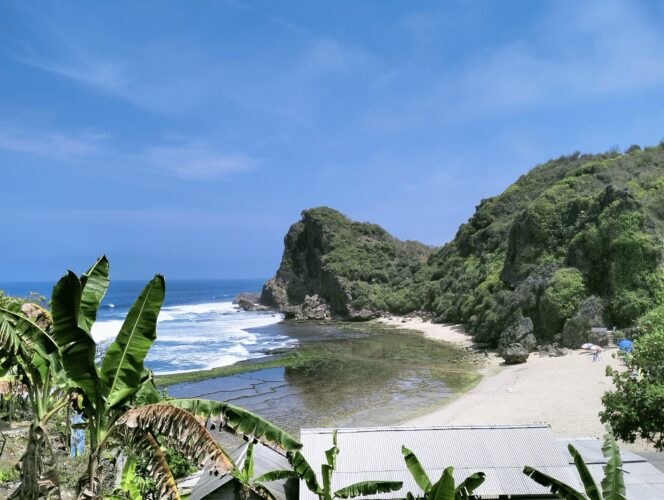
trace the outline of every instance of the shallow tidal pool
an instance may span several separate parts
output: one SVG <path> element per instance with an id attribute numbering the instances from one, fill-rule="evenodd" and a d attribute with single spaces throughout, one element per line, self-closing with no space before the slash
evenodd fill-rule
<path id="1" fill-rule="evenodd" d="M 296 351 L 284 355 L 284 365 L 259 369 L 247 364 L 247 371 L 194 382 L 181 383 L 168 386 L 168 395 L 175 397 L 198 397 L 229 402 L 245 408 L 297 435 L 300 428 L 395 425 L 441 404 L 454 393 L 467 389 L 479 379 L 477 358 L 457 347 L 427 339 L 421 334 L 374 324 L 319 324 L 307 322 L 285 322 L 268 327 L 297 340 Z"/>

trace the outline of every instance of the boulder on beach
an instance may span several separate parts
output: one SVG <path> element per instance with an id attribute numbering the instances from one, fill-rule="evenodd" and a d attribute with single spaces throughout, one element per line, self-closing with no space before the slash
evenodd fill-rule
<path id="1" fill-rule="evenodd" d="M 506 364 L 518 364 L 526 362 L 530 354 L 528 350 L 519 343 L 514 343 L 509 346 L 502 351 L 501 356 L 504 360 Z"/>

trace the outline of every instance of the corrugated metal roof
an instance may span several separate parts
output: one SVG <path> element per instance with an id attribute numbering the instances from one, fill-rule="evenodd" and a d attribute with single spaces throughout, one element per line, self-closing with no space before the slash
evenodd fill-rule
<path id="1" fill-rule="evenodd" d="M 569 463 L 573 463 L 573 459 L 569 453 L 568 444 L 572 444 L 581 455 L 587 464 L 605 464 L 608 460 L 604 457 L 601 449 L 603 442 L 595 438 L 562 438 L 557 440 L 560 445 L 563 452 Z M 646 461 L 643 457 L 624 449 L 620 449 L 620 453 L 623 463 L 632 462 L 642 462 Z"/>
<path id="2" fill-rule="evenodd" d="M 664 474 L 648 462 L 632 462 L 623 464 L 624 478 L 626 489 L 626 496 L 628 499 L 643 500 L 660 500 L 664 499 Z M 588 467 L 595 481 L 599 484 L 604 476 L 603 464 L 590 464 Z"/>
<path id="3" fill-rule="evenodd" d="M 375 496 L 382 498 L 403 498 L 408 490 L 417 496 L 422 493 L 413 480 L 405 464 L 401 450 L 403 444 L 415 453 L 432 480 L 437 481 L 445 467 L 455 466 L 455 479 L 459 481 L 479 470 L 486 474 L 486 480 L 475 493 L 484 497 L 503 495 L 539 495 L 548 493 L 547 489 L 540 486 L 522 473 L 523 465 L 529 465 L 572 485 L 580 485 L 547 425 L 480 426 L 391 427 L 371 428 L 338 429 L 337 440 L 340 452 L 337 458 L 337 471 L 333 477 L 333 488 L 338 489 L 359 481 L 374 480 L 403 481 L 402 491 Z M 324 459 L 324 452 L 332 446 L 332 429 L 305 429 L 300 432 L 304 456 L 318 475 Z M 300 500 L 313 500 L 317 498 L 301 484 Z"/>
<path id="4" fill-rule="evenodd" d="M 664 473 L 648 462 L 646 458 L 626 450 L 620 450 L 623 467 L 627 498 L 639 500 L 664 500 Z M 593 438 L 576 438 L 574 439 L 561 439 L 557 441 L 568 458 L 569 463 L 573 465 L 573 460 L 567 449 L 567 444 L 571 443 L 579 452 L 586 463 L 595 481 L 599 484 L 604 476 L 604 466 L 608 460 L 603 456 L 601 449 L 603 442 Z"/>
<path id="5" fill-rule="evenodd" d="M 276 470 L 291 469 L 291 465 L 285 456 L 275 450 L 260 443 L 255 443 L 253 449 L 254 477 L 258 477 L 268 472 Z M 215 476 L 205 471 L 191 493 L 190 500 L 200 500 L 208 497 L 228 483 L 234 480 L 231 474 Z M 297 480 L 290 479 L 263 483 L 276 500 L 286 500 L 296 498 Z M 238 467 L 242 468 L 247 454 L 248 442 L 231 453 L 231 458 Z"/>

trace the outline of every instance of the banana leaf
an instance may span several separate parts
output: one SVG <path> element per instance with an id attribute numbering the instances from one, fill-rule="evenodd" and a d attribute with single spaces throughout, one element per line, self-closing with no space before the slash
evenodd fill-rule
<path id="1" fill-rule="evenodd" d="M 252 413 L 239 407 L 223 402 L 200 399 L 175 399 L 164 403 L 182 408 L 195 415 L 210 421 L 212 428 L 227 429 L 259 441 L 269 446 L 277 446 L 286 451 L 299 450 L 303 446 L 293 437 L 275 425 Z"/>
<path id="2" fill-rule="evenodd" d="M 586 496 L 579 492 L 572 487 L 566 484 L 531 467 L 525 466 L 522 472 L 539 484 L 550 489 L 551 493 L 556 495 L 560 498 L 568 500 L 586 500 Z"/>
<path id="3" fill-rule="evenodd" d="M 427 474 L 415 454 L 403 445 L 401 450 L 408 469 L 418 486 L 422 489 L 424 493 L 428 492 L 432 486 Z"/>
<path id="4" fill-rule="evenodd" d="M 626 492 L 622 467 L 622 463 L 618 447 L 614 437 L 610 429 L 608 429 L 608 433 L 604 436 L 605 440 L 602 449 L 604 457 L 608 459 L 604 469 L 605 476 L 601 483 L 602 487 L 602 493 L 605 500 L 626 500 Z"/>
<path id="5" fill-rule="evenodd" d="M 2 308 L 0 308 L 0 347 L 7 352 L 14 353 L 23 345 L 33 350 L 46 359 L 50 353 L 57 351 L 58 347 L 52 334 L 44 330 L 20 312 Z"/>
<path id="6" fill-rule="evenodd" d="M 293 470 L 283 469 L 281 470 L 276 470 L 270 471 L 254 479 L 254 483 L 264 483 L 289 479 L 294 478 L 299 478 L 298 473 Z"/>
<path id="7" fill-rule="evenodd" d="M 469 476 L 459 485 L 457 487 L 455 491 L 457 496 L 463 499 L 471 498 L 470 497 L 475 490 L 484 483 L 486 477 L 484 472 L 478 472 Z"/>
<path id="8" fill-rule="evenodd" d="M 365 481 L 363 482 L 359 482 L 340 489 L 334 492 L 334 497 L 343 498 L 352 498 L 360 496 L 366 496 L 381 493 L 386 493 L 400 490 L 403 486 L 403 482 L 387 481 Z"/>
<path id="9" fill-rule="evenodd" d="M 139 390 L 144 368 L 144 360 L 150 347 L 156 338 L 156 327 L 158 315 L 165 295 L 165 284 L 162 275 L 156 275 L 145 287 L 130 309 L 118 335 L 106 351 L 100 372 L 101 379 L 103 383 L 103 396 L 110 408 L 119 406 Z"/>
<path id="10" fill-rule="evenodd" d="M 569 444 L 568 449 L 574 461 L 578 473 L 584 486 L 586 494 L 589 500 L 603 500 L 602 496 L 585 462 L 573 445 Z"/>
<path id="11" fill-rule="evenodd" d="M 97 310 L 106 292 L 109 282 L 109 264 L 106 257 L 102 256 L 80 278 L 82 289 L 80 308 L 80 312 L 78 320 L 79 327 L 90 335 L 92 326 L 96 320 Z"/>
<path id="12" fill-rule="evenodd" d="M 315 473 L 299 450 L 294 452 L 289 452 L 287 456 L 290 463 L 299 478 L 304 481 L 309 490 L 317 495 L 321 494 L 322 490 L 319 484 Z"/>
<path id="13" fill-rule="evenodd" d="M 141 500 L 141 495 L 135 481 L 136 473 L 136 467 L 137 463 L 135 457 L 129 456 L 126 460 L 122 473 L 120 484 L 120 489 L 130 500 Z"/>
<path id="14" fill-rule="evenodd" d="M 60 349 L 63 368 L 72 383 L 81 388 L 86 397 L 89 404 L 94 408 L 98 397 L 99 375 L 95 364 L 96 344 L 90 335 L 80 327 L 78 322 L 82 289 L 79 279 L 73 272 L 69 271 L 66 275 L 61 278 L 55 286 L 52 293 L 53 338 Z"/>
<path id="15" fill-rule="evenodd" d="M 447 467 L 443 472 L 439 480 L 432 486 L 427 498 L 434 500 L 455 500 L 456 495 L 455 484 L 453 474 L 453 467 Z"/>
<path id="16" fill-rule="evenodd" d="M 217 472 L 222 474 L 232 470 L 234 465 L 225 452 L 195 416 L 183 409 L 171 405 L 158 404 L 138 407 L 127 411 L 118 419 L 109 435 L 133 446 L 142 446 L 145 450 L 144 434 L 148 433 L 152 436 L 168 439 L 170 446 L 182 453 L 191 461 L 200 467 L 207 465 Z"/>

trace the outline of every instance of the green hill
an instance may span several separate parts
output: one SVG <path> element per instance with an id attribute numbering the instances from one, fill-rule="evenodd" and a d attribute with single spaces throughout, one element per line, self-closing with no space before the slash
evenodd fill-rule
<path id="1" fill-rule="evenodd" d="M 664 230 L 664 145 L 651 148 L 630 147 L 625 153 L 611 152 L 595 155 L 571 154 L 535 167 L 498 196 L 481 201 L 471 219 L 460 227 L 452 242 L 433 250 L 418 243 L 398 241 L 376 225 L 353 222 L 332 209 L 322 208 L 304 211 L 302 220 L 292 226 L 286 237 L 284 257 L 276 276 L 265 286 L 263 302 L 285 309 L 302 306 L 307 295 L 318 297 L 312 303 L 324 303 L 332 316 L 362 318 L 386 312 L 401 314 L 423 310 L 440 321 L 463 322 L 479 341 L 509 343 L 518 332 L 530 331 L 541 341 L 559 340 L 556 335 L 563 333 L 563 343 L 575 345 L 590 326 L 630 326 L 646 312 L 664 302 L 663 240 Z M 300 308 L 296 315 L 307 317 L 306 308 Z"/>

